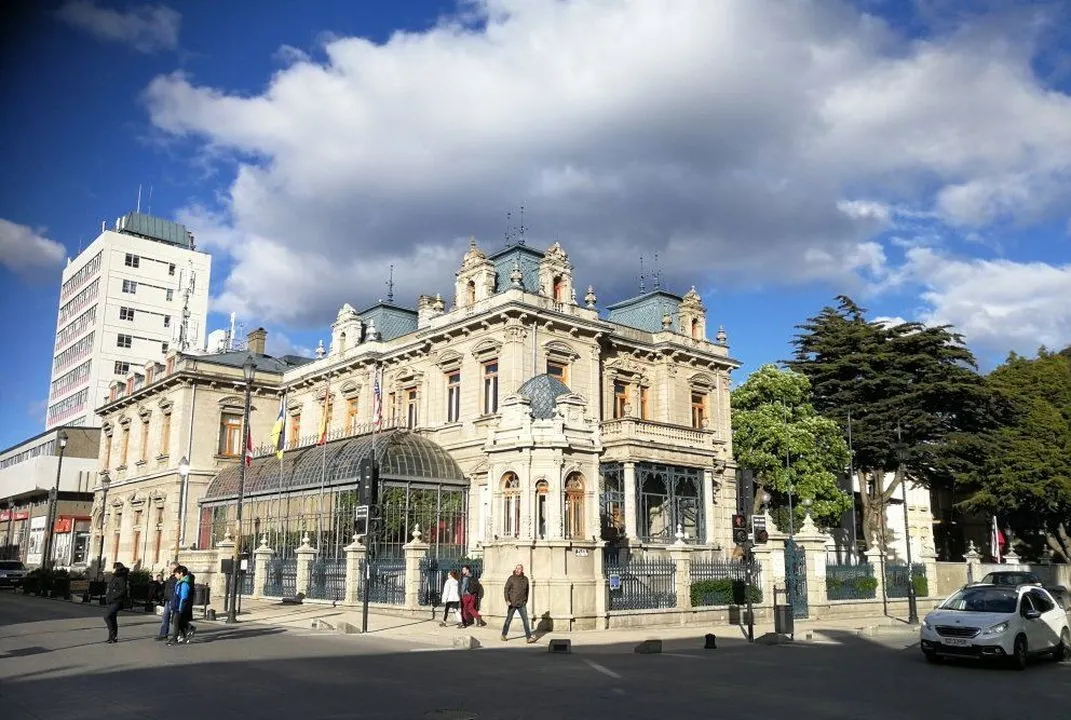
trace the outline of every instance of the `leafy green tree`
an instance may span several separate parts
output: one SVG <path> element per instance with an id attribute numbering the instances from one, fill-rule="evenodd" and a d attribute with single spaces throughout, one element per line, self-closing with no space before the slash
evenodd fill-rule
<path id="1" fill-rule="evenodd" d="M 986 378 L 997 397 L 996 410 L 999 426 L 981 434 L 970 451 L 975 462 L 959 475 L 958 480 L 971 497 L 961 504 L 966 510 L 998 515 L 1008 521 L 1021 537 L 1039 537 L 1055 556 L 1071 563 L 1071 348 L 1053 355 L 1043 348 L 1035 360 L 1013 354 Z"/>
<path id="2" fill-rule="evenodd" d="M 845 430 L 851 419 L 853 463 L 862 503 L 864 533 L 869 546 L 886 544 L 881 531 L 886 506 L 906 478 L 927 486 L 951 484 L 964 463 L 963 446 L 989 424 L 991 396 L 962 337 L 945 326 L 928 326 L 918 323 L 885 324 L 866 320 L 866 311 L 846 296 L 838 296 L 838 307 L 827 307 L 798 328 L 794 357 L 788 366 L 810 378 L 816 411 L 837 420 Z"/>
<path id="3" fill-rule="evenodd" d="M 811 385 L 804 375 L 769 364 L 760 368 L 732 393 L 732 417 L 734 457 L 740 465 L 753 471 L 757 488 L 753 512 L 759 512 L 763 492 L 769 492 L 773 508 L 787 508 L 789 490 L 793 495 L 797 528 L 804 518 L 803 500 L 812 500 L 811 513 L 817 524 L 827 527 L 838 525 L 843 512 L 851 508 L 851 498 L 837 484 L 848 463 L 848 449 L 841 430 L 835 421 L 818 415 L 811 403 Z M 787 520 L 787 510 L 775 513 L 779 527 Z"/>

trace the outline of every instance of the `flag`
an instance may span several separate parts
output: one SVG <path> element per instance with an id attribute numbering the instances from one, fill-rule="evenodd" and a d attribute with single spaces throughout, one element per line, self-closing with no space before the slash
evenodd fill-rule
<path id="1" fill-rule="evenodd" d="M 381 391 L 379 379 L 379 373 L 377 368 L 373 390 L 373 421 L 374 427 L 378 428 L 380 426 L 382 417 L 382 404 Z"/>
<path id="2" fill-rule="evenodd" d="M 281 397 L 278 415 L 272 430 L 272 443 L 275 448 L 277 457 L 282 460 L 285 446 L 285 420 L 286 396 Z"/>
<path id="3" fill-rule="evenodd" d="M 329 384 L 325 379 L 325 391 L 320 428 L 318 444 L 323 445 L 326 443 L 329 418 L 331 408 L 330 397 L 330 389 Z"/>
<path id="4" fill-rule="evenodd" d="M 253 444 L 251 430 L 247 422 L 246 432 L 245 449 L 245 456 L 244 460 L 246 467 L 251 466 L 253 458 Z"/>
<path id="5" fill-rule="evenodd" d="M 995 514 L 992 518 L 991 543 L 991 554 L 994 558 L 996 563 L 1001 563 L 1001 548 L 1005 543 L 1005 539 L 999 528 Z"/>

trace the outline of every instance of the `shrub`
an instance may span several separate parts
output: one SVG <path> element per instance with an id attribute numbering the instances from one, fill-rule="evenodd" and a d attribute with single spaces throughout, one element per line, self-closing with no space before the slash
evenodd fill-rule
<path id="1" fill-rule="evenodd" d="M 914 588 L 916 597 L 928 597 L 928 580 L 926 576 L 922 575 L 914 575 L 913 580 Z"/>
<path id="2" fill-rule="evenodd" d="M 696 581 L 691 584 L 690 594 L 693 607 L 714 606 L 720 605 L 745 604 L 750 599 L 752 603 L 762 603 L 762 589 L 754 585 L 749 585 L 745 596 L 745 582 L 741 580 L 723 578 Z"/>

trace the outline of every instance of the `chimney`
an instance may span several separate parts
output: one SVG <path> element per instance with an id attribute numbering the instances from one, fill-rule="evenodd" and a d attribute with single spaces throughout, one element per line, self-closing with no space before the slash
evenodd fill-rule
<path id="1" fill-rule="evenodd" d="M 263 355 L 265 351 L 267 332 L 262 326 L 248 333 L 247 340 L 247 349 L 249 352 Z"/>

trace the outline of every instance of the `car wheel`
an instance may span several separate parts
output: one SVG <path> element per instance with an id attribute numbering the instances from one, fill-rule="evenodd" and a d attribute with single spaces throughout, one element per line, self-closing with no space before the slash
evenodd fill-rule
<path id="1" fill-rule="evenodd" d="M 1071 658 L 1071 631 L 1066 627 L 1062 630 L 1060 641 L 1054 650 L 1053 657 L 1057 662 L 1061 662 L 1066 659 Z"/>
<path id="2" fill-rule="evenodd" d="M 941 656 L 934 652 L 922 652 L 927 662 L 933 664 L 940 664 L 942 660 Z"/>
<path id="3" fill-rule="evenodd" d="M 1016 637 L 1014 644 L 1012 661 L 1013 667 L 1017 670 L 1025 670 L 1028 663 L 1028 647 L 1025 635 L 1020 635 Z"/>

